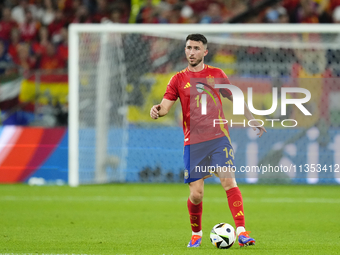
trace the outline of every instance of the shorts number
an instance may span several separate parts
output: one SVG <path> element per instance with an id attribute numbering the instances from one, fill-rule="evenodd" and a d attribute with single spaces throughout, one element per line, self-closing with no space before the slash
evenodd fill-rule
<path id="1" fill-rule="evenodd" d="M 228 149 L 226 146 L 223 151 L 227 152 L 226 153 L 226 158 L 229 158 L 229 156 L 233 158 L 234 160 L 234 156 L 233 149 L 230 149 L 228 153 Z"/>

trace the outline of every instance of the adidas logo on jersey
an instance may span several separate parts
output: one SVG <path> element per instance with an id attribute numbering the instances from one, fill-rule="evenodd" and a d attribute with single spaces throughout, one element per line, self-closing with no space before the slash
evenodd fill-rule
<path id="1" fill-rule="evenodd" d="M 191 84 L 188 82 L 184 87 L 184 89 L 191 87 Z"/>

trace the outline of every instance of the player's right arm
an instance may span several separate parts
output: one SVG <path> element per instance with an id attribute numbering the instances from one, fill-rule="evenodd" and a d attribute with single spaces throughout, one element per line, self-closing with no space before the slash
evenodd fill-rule
<path id="1" fill-rule="evenodd" d="M 173 101 L 163 98 L 162 102 L 160 104 L 156 105 L 155 105 L 151 108 L 150 113 L 151 118 L 156 119 L 157 119 L 166 115 L 169 111 L 175 102 L 176 101 Z"/>
<path id="2" fill-rule="evenodd" d="M 157 119 L 166 115 L 169 111 L 179 96 L 178 90 L 177 85 L 178 87 L 178 82 L 177 77 L 175 74 L 170 80 L 166 90 L 165 94 L 161 103 L 157 105 L 155 105 L 151 108 L 150 113 L 151 118 L 156 119 Z"/>

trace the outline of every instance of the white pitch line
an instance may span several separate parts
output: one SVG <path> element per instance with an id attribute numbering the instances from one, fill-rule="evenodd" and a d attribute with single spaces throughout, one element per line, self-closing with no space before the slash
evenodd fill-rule
<path id="1" fill-rule="evenodd" d="M 170 198 L 168 197 L 152 197 L 136 196 L 120 197 L 98 196 L 76 197 L 65 197 L 43 196 L 0 196 L 0 201 L 11 201 L 15 202 L 18 201 L 20 202 L 25 201 L 32 202 L 36 201 L 67 202 L 90 202 L 88 201 L 97 202 L 95 201 L 102 202 L 100 201 L 109 202 L 137 202 L 141 201 L 164 202 L 180 202 L 187 201 L 187 197 Z M 263 198 L 254 199 L 244 198 L 244 202 L 249 203 L 314 203 L 333 204 L 340 203 L 340 199 L 336 198 L 293 198 L 287 197 L 275 198 L 261 197 Z M 215 203 L 219 203 L 227 201 L 226 196 L 225 198 L 221 197 L 222 198 L 204 198 L 205 202 Z"/>

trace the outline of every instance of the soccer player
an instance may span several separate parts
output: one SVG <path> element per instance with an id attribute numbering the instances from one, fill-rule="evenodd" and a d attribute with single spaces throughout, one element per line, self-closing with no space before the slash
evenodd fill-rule
<path id="1" fill-rule="evenodd" d="M 189 183 L 190 194 L 187 203 L 190 219 L 192 231 L 192 237 L 187 247 L 199 247 L 202 239 L 202 228 L 201 224 L 202 210 L 202 203 L 204 188 L 204 179 L 212 175 L 209 171 L 197 171 L 197 165 L 203 168 L 216 165 L 218 169 L 217 173 L 227 196 L 228 204 L 236 226 L 236 233 L 238 237 L 238 242 L 241 247 L 255 244 L 255 240 L 248 236 L 250 232 L 245 230 L 245 221 L 242 196 L 236 182 L 234 174 L 230 170 L 234 163 L 234 156 L 227 125 L 223 124 L 213 125 L 213 121 L 224 119 L 222 106 L 219 100 L 219 93 L 233 102 L 233 96 L 230 90 L 222 88 L 218 90 L 212 87 L 218 81 L 225 81 L 230 84 L 227 75 L 220 69 L 204 64 L 204 57 L 208 54 L 207 43 L 207 39 L 202 34 L 189 34 L 186 39 L 185 52 L 188 63 L 188 67 L 172 77 L 167 87 L 165 94 L 161 103 L 152 107 L 150 111 L 151 118 L 157 119 L 166 115 L 179 96 L 181 102 L 183 117 L 184 145 L 185 183 Z M 207 114 L 202 116 L 201 111 L 203 94 L 205 94 L 206 108 Z M 245 103 L 245 116 L 249 121 L 254 118 Z M 263 127 L 258 127 L 259 133 L 259 138 L 267 130 Z M 195 78 L 206 82 L 197 82 L 197 84 L 190 84 Z M 254 120 L 252 122 L 252 126 L 260 126 L 258 122 Z"/>

